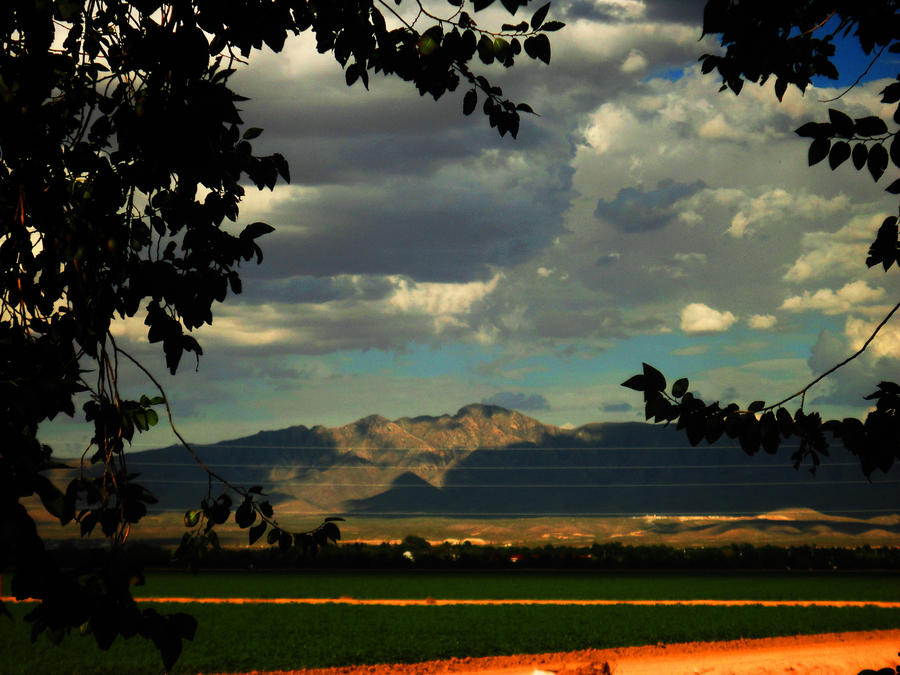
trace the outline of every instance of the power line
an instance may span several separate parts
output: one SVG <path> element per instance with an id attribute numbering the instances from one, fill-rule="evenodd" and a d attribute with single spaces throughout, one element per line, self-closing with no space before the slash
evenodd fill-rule
<path id="1" fill-rule="evenodd" d="M 846 480 L 818 481 L 806 484 L 794 481 L 773 481 L 698 483 L 618 483 L 600 484 L 596 483 L 578 484 L 454 484 L 440 487 L 427 483 L 423 484 L 419 483 L 407 485 L 392 483 L 343 483 L 321 482 L 311 483 L 276 480 L 267 482 L 271 485 L 287 487 L 319 488 L 330 487 L 361 487 L 435 489 L 496 489 L 500 488 L 515 489 L 560 489 L 589 488 L 594 489 L 676 487 L 696 488 L 725 487 L 797 486 L 810 485 L 816 487 L 831 485 L 870 485 L 869 481 L 861 480 Z M 208 480 L 173 480 L 152 479 L 139 481 L 143 484 L 183 484 L 208 485 Z M 883 486 L 900 484 L 900 481 L 886 481 L 874 484 Z"/>
<path id="2" fill-rule="evenodd" d="M 664 470 L 679 469 L 779 469 L 794 468 L 792 463 L 764 465 L 750 463 L 746 464 L 702 464 L 680 465 L 584 465 L 562 466 L 555 465 L 523 466 L 450 466 L 448 470 L 483 471 L 520 471 L 543 470 L 569 471 L 578 470 L 645 470 L 660 469 Z M 253 464 L 208 462 L 209 466 L 215 468 L 297 469 L 312 470 L 348 469 L 365 470 L 394 469 L 425 469 L 428 465 L 416 464 L 383 464 L 349 465 L 334 464 L 328 465 L 268 464 Z M 193 467 L 202 470 L 195 462 L 161 462 L 128 460 L 128 466 Z M 859 463 L 849 462 L 823 464 L 823 468 L 832 467 L 857 467 Z"/>
<path id="3" fill-rule="evenodd" d="M 671 446 L 604 446 L 600 447 L 568 446 L 531 447 L 511 446 L 481 447 L 450 446 L 442 447 L 428 446 L 423 448 L 362 446 L 319 446 L 297 445 L 264 445 L 210 444 L 208 445 L 191 445 L 198 450 L 208 449 L 213 450 L 242 449 L 249 450 L 263 449 L 273 450 L 301 450 L 332 451 L 338 454 L 347 454 L 347 451 L 371 451 L 438 452 L 447 451 L 466 452 L 557 451 L 582 451 L 587 452 L 647 450 L 682 451 L 716 451 L 726 449 L 740 449 L 741 445 L 727 445 L 687 446 L 683 445 Z M 176 449 L 181 446 L 171 446 L 164 448 L 159 448 L 137 452 L 147 452 Z M 797 447 L 783 444 L 782 448 Z"/>
<path id="4" fill-rule="evenodd" d="M 322 517 L 334 513 L 360 518 L 372 517 L 401 516 L 459 518 L 524 517 L 572 518 L 577 517 L 619 517 L 640 520 L 660 518 L 688 518 L 709 521 L 713 523 L 733 518 L 751 518 L 755 520 L 767 520 L 789 524 L 803 519 L 785 519 L 778 517 L 765 518 L 766 514 L 761 514 L 757 511 L 720 511 L 712 515 L 705 512 L 688 513 L 684 512 L 656 512 L 651 514 L 631 512 L 490 512 L 473 511 L 465 512 L 423 511 L 382 511 L 378 512 L 358 511 L 301 511 L 282 509 L 276 505 L 276 516 L 284 516 Z M 831 512 L 815 511 L 819 515 L 839 517 L 843 514 L 852 513 L 872 514 L 877 513 L 897 514 L 895 509 L 843 509 Z M 170 513 L 182 514 L 184 509 L 162 509 L 154 511 L 159 514 Z M 818 517 L 806 520 L 819 521 Z"/>

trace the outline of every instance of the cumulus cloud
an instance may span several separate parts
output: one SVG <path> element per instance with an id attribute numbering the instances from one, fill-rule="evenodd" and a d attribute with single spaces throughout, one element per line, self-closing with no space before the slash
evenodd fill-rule
<path id="1" fill-rule="evenodd" d="M 641 187 L 629 187 L 620 189 L 614 200 L 608 201 L 602 199 L 598 201 L 594 215 L 607 221 L 622 232 L 635 233 L 650 231 L 663 228 L 675 219 L 677 214 L 674 204 L 706 187 L 702 180 L 689 184 L 680 184 L 671 179 L 664 179 L 658 183 L 656 189 L 646 191 Z"/>
<path id="2" fill-rule="evenodd" d="M 836 291 L 826 288 L 820 289 L 812 293 L 805 291 L 800 295 L 793 296 L 786 298 L 782 304 L 781 309 L 795 312 L 814 311 L 819 311 L 830 315 L 848 312 L 879 300 L 884 296 L 885 292 L 883 288 L 871 288 L 863 279 L 848 283 Z"/>
<path id="3" fill-rule="evenodd" d="M 878 333 L 866 350 L 875 358 L 888 357 L 895 359 L 900 359 L 900 328 L 895 324 L 887 323 Z M 855 317 L 848 317 L 845 324 L 845 334 L 849 340 L 852 350 L 858 350 L 870 338 L 879 322 Z"/>
<path id="4" fill-rule="evenodd" d="M 875 390 L 877 383 L 885 379 L 886 374 L 900 372 L 900 331 L 886 326 L 884 335 L 880 333 L 865 352 L 830 375 L 812 391 L 815 397 L 811 402 L 816 405 L 830 405 L 850 406 L 860 410 L 870 407 L 871 403 L 863 398 Z M 812 349 L 808 363 L 811 370 L 816 373 L 825 372 L 844 360 L 861 346 L 874 329 L 874 323 L 853 318 L 847 318 L 843 336 L 827 330 L 822 331 Z"/>
<path id="5" fill-rule="evenodd" d="M 761 330 L 766 330 L 774 327 L 777 322 L 777 318 L 775 315 L 767 314 L 754 314 L 747 319 L 747 323 L 750 328 Z"/>
<path id="6" fill-rule="evenodd" d="M 550 406 L 546 398 L 540 394 L 528 394 L 520 392 L 503 391 L 481 400 L 482 404 L 495 405 L 510 409 L 531 411 L 536 410 L 549 410 Z"/>
<path id="7" fill-rule="evenodd" d="M 730 311 L 721 312 L 701 303 L 690 303 L 681 310 L 681 330 L 687 333 L 714 333 L 726 331 L 737 321 L 737 317 Z"/>
<path id="8" fill-rule="evenodd" d="M 840 278 L 857 273 L 866 257 L 867 251 L 883 219 L 882 214 L 865 214 L 855 216 L 845 225 L 834 232 L 817 231 L 807 232 L 802 235 L 802 246 L 804 251 L 790 266 L 784 277 L 785 281 L 802 282 L 809 280 L 832 277 Z"/>
<path id="9" fill-rule="evenodd" d="M 834 214 L 846 209 L 849 201 L 846 195 L 840 194 L 829 199 L 818 195 L 805 193 L 795 195 L 781 188 L 775 188 L 751 200 L 735 214 L 727 231 L 733 236 L 739 238 L 751 233 L 754 227 L 773 219 L 782 222 L 787 212 L 797 217 L 811 220 Z"/>
<path id="10" fill-rule="evenodd" d="M 496 289 L 502 275 L 496 273 L 493 278 L 487 282 L 479 281 L 459 284 L 426 282 L 417 283 L 401 278 L 395 279 L 396 287 L 388 302 L 391 306 L 405 312 L 421 312 L 434 316 L 468 313 L 475 302 L 481 300 Z"/>
<path id="11" fill-rule="evenodd" d="M 641 51 L 637 49 L 632 49 L 622 64 L 620 68 L 622 72 L 629 74 L 639 73 L 645 70 L 648 64 L 648 61 Z"/>

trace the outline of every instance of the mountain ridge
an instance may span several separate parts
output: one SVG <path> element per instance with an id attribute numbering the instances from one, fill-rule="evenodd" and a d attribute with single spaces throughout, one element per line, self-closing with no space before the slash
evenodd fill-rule
<path id="1" fill-rule="evenodd" d="M 737 447 L 725 444 L 692 448 L 682 433 L 670 428 L 638 422 L 593 423 L 569 429 L 543 423 L 518 411 L 478 403 L 465 405 L 452 415 L 401 417 L 392 421 L 375 413 L 338 427 L 299 425 L 196 447 L 207 466 L 237 484 L 266 486 L 270 500 L 288 507 L 298 516 L 325 514 L 388 517 L 410 515 L 444 517 L 500 517 L 670 513 L 758 513 L 787 508 L 812 508 L 820 511 L 880 513 L 895 505 L 896 481 L 884 479 L 868 486 L 855 462 L 824 464 L 815 479 L 789 468 L 789 447 L 778 457 L 762 453 L 750 458 Z M 206 474 L 197 466 L 189 463 L 180 445 L 130 454 L 129 462 L 166 511 L 195 507 L 205 492 Z"/>

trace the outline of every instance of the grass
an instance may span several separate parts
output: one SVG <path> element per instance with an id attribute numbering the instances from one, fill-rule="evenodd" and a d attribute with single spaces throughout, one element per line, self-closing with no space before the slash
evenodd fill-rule
<path id="1" fill-rule="evenodd" d="M 549 572 L 512 570 L 499 572 L 440 572 L 420 571 L 392 572 L 273 572 L 259 573 L 203 571 L 197 576 L 181 572 L 152 572 L 148 574 L 146 586 L 133 588 L 136 597 L 169 596 L 202 597 L 304 597 L 512 599 L 723 599 L 790 600 L 867 600 L 900 601 L 900 573 L 808 572 L 745 573 L 741 572 L 682 573 L 678 572 Z"/>
<path id="2" fill-rule="evenodd" d="M 900 628 L 900 610 L 871 608 L 666 607 L 458 606 L 436 607 L 396 607 L 329 605 L 313 606 L 192 605 L 186 606 L 156 606 L 160 612 L 190 611 L 201 624 L 194 642 L 187 644 L 174 672 L 183 673 L 265 670 L 388 662 L 410 662 L 457 656 L 483 656 L 703 640 L 717 640 L 838 631 Z M 90 638 L 72 634 L 57 648 L 42 636 L 34 646 L 28 641 L 29 625 L 21 619 L 28 610 L 22 606 L 12 606 L 15 621 L 0 620 L 1 673 L 12 675 L 60 675 L 94 673 L 161 673 L 162 665 L 151 644 L 138 638 L 117 641 L 108 652 L 99 652 Z"/>

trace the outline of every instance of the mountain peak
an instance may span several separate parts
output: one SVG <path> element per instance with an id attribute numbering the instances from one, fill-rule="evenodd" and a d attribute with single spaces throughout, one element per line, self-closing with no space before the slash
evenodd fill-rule
<path id="1" fill-rule="evenodd" d="M 480 403 L 471 403 L 460 408 L 454 416 L 457 419 L 465 416 L 490 418 L 499 414 L 512 414 L 516 412 L 499 406 Z"/>

